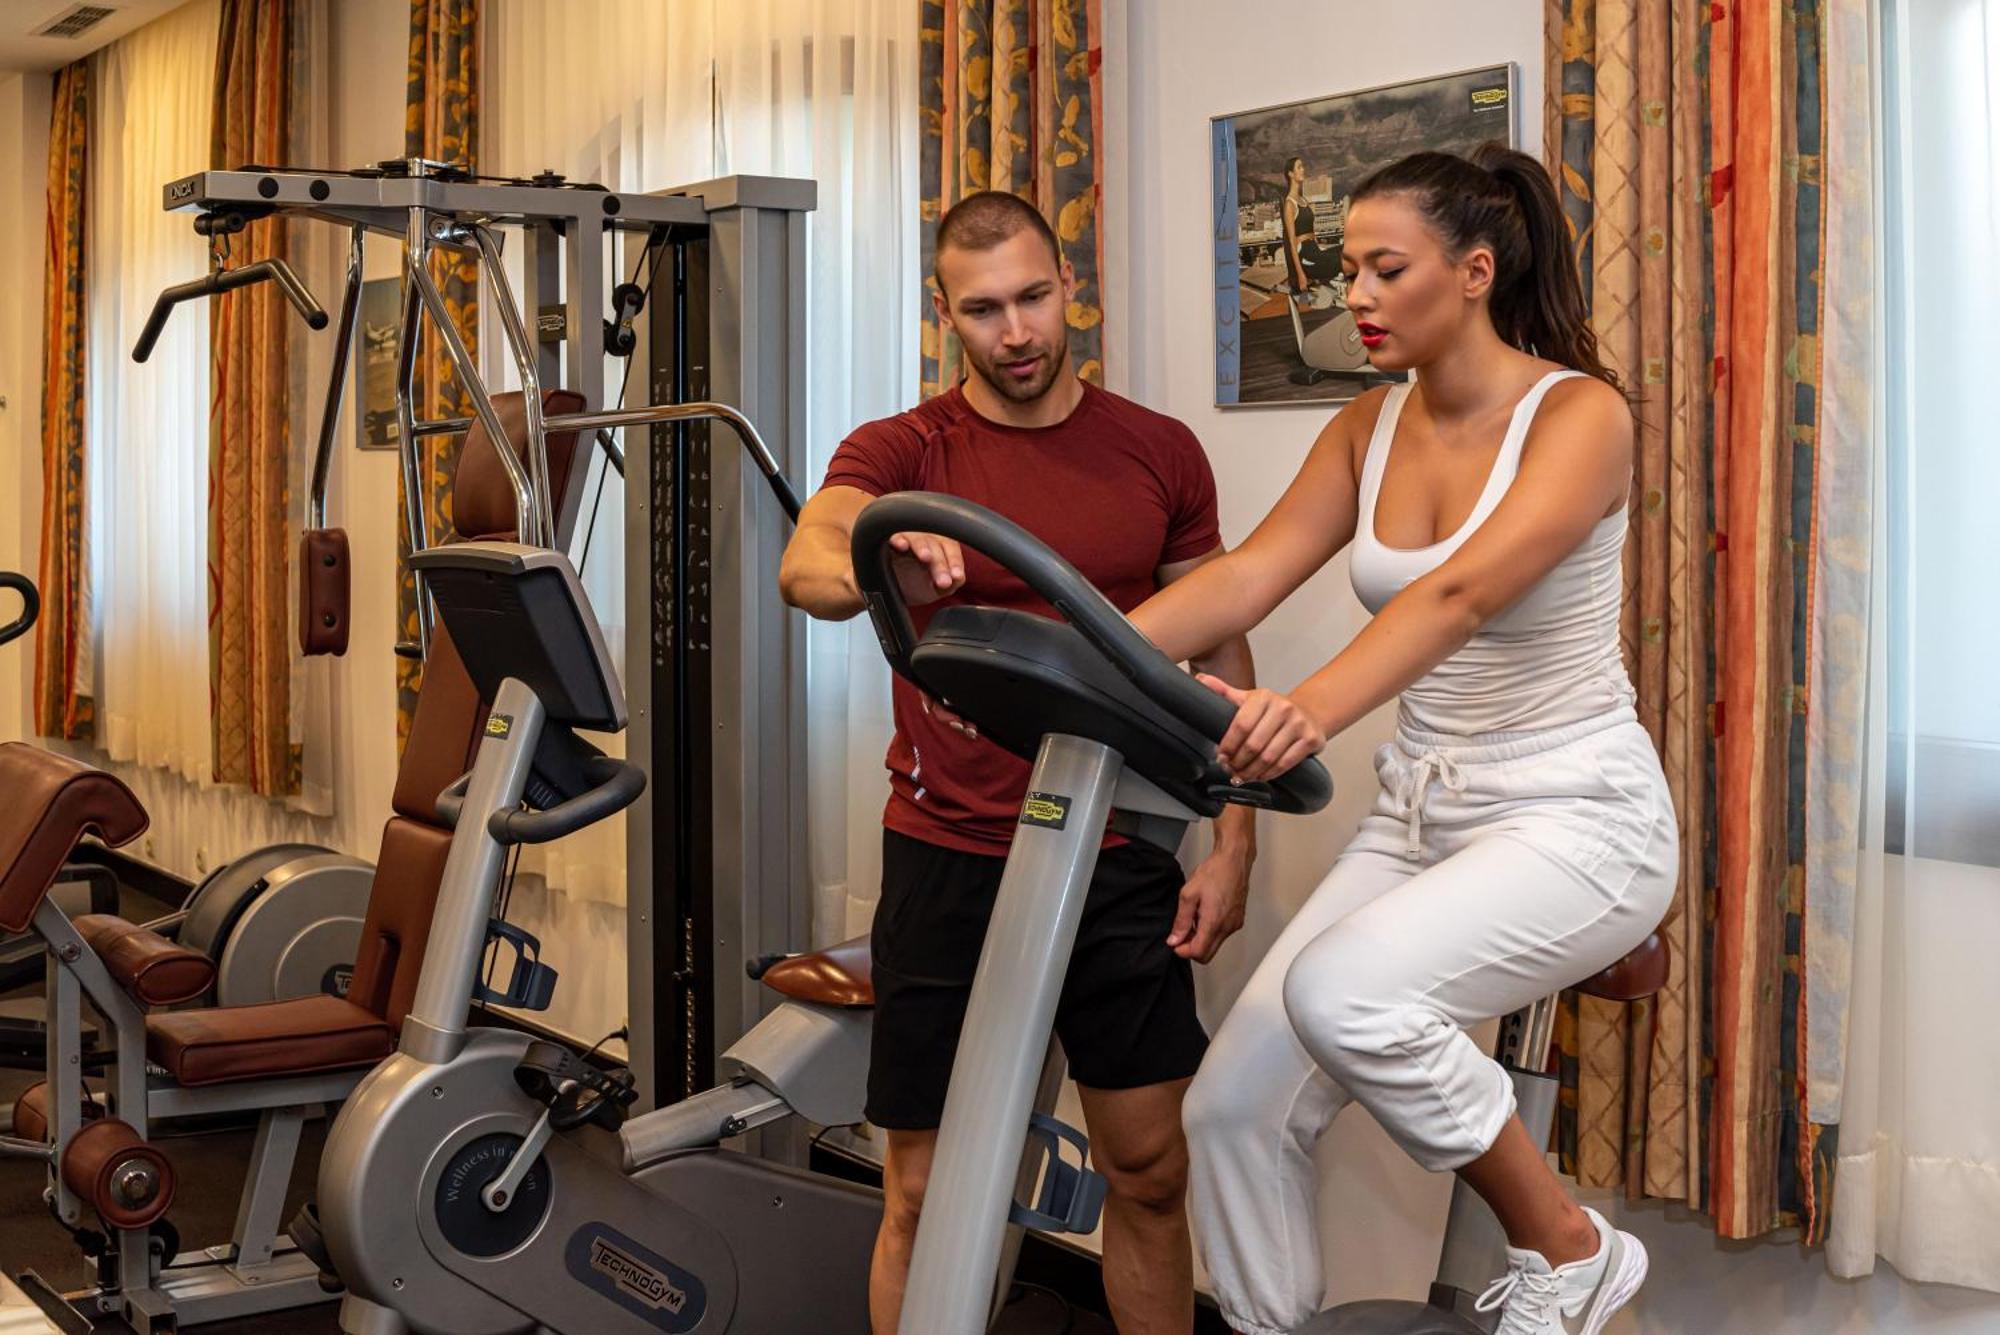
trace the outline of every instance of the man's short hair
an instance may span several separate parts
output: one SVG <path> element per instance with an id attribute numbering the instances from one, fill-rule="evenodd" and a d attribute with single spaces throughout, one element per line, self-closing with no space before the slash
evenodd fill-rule
<path id="1" fill-rule="evenodd" d="M 972 194 L 951 207 L 940 221 L 935 241 L 933 275 L 943 289 L 935 261 L 949 248 L 979 251 L 991 250 L 1025 230 L 1031 230 L 1045 241 L 1058 266 L 1063 262 L 1058 239 L 1041 212 L 1021 197 L 1007 192 L 988 190 Z"/>

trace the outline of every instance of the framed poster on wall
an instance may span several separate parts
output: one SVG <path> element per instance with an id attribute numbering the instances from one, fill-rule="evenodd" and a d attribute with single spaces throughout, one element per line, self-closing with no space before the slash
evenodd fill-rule
<path id="1" fill-rule="evenodd" d="M 1406 155 L 1429 149 L 1465 154 L 1489 140 L 1515 145 L 1515 68 L 1511 63 L 1213 118 L 1211 125 L 1214 236 L 1215 394 L 1218 407 L 1344 401 L 1389 378 L 1371 369 L 1347 308 L 1339 259 L 1349 195 L 1370 173 Z"/>

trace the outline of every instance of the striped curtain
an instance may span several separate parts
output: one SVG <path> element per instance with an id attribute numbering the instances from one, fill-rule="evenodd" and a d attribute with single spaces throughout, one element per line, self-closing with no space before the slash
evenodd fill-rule
<path id="1" fill-rule="evenodd" d="M 1566 1167 L 1590 1186 L 1623 1185 L 1628 1194 L 1698 1201 L 1700 1193 L 1695 1077 L 1700 1068 L 1699 987 L 1702 965 L 1701 905 L 1710 822 L 1709 615 L 1708 405 L 1712 336 L 1702 79 L 1698 66 L 1707 0 L 1647 3 L 1550 0 L 1549 117 L 1543 140 L 1555 163 L 1601 350 L 1640 398 L 1623 640 L 1643 720 L 1660 750 L 1682 829 L 1681 885 L 1664 927 L 1672 958 L 1669 983 L 1656 999 L 1628 1006 L 1568 994 L 1560 1021 L 1563 1085 L 1559 1136 Z"/>
<path id="2" fill-rule="evenodd" d="M 1100 76 L 1100 0 L 922 0 L 920 70 L 922 263 L 926 286 L 921 302 L 921 392 L 926 398 L 953 388 L 963 376 L 962 354 L 955 339 L 940 326 L 931 303 L 937 223 L 953 203 L 988 188 L 1014 193 L 1036 205 L 1054 228 L 1078 281 L 1077 295 L 1066 311 L 1071 350 L 1081 378 L 1104 383 L 1099 209 L 1102 195 Z"/>
<path id="3" fill-rule="evenodd" d="M 480 0 L 411 0 L 411 29 L 406 98 L 405 153 L 473 171 L 478 135 Z M 421 419 L 470 416 L 473 407 L 437 335 L 425 332 L 417 368 L 415 416 Z M 430 267 L 469 351 L 477 358 L 478 268 L 468 252 L 436 249 Z M 433 437 L 420 478 L 429 533 L 435 541 L 451 530 L 451 490 L 461 437 Z M 415 581 L 405 562 L 409 550 L 400 473 L 397 507 L 400 640 L 414 644 L 419 634 Z M 398 656 L 398 748 L 407 737 L 423 670 L 418 662 Z"/>
<path id="4" fill-rule="evenodd" d="M 214 778 L 267 796 L 298 792 L 301 756 L 292 736 L 291 550 L 293 545 L 290 498 L 291 337 L 296 315 L 273 285 L 262 284 L 215 298 L 211 313 L 210 453 L 208 508 L 209 652 Z M 212 117 L 211 167 L 228 170 L 246 163 L 295 163 L 291 130 L 299 121 L 294 72 L 303 8 L 292 0 L 221 0 Z M 253 223 L 230 243 L 232 264 L 286 256 L 288 223 L 276 216 Z"/>
<path id="5" fill-rule="evenodd" d="M 1821 897 L 1844 902 L 1844 888 L 1806 880 L 1809 794 L 1860 782 L 1860 748 L 1816 720 L 1817 745 L 1808 748 L 1809 680 L 1823 651 L 1827 608 L 1812 609 L 1822 544 L 1854 534 L 1853 516 L 1829 513 L 1814 487 L 1820 429 L 1820 257 L 1825 237 L 1821 142 L 1823 14 L 1818 0 L 1548 0 L 1548 151 L 1560 181 L 1595 325 L 1608 359 L 1641 395 L 1624 637 L 1644 720 L 1660 749 L 1682 823 L 1682 879 L 1666 929 L 1675 958 L 1669 986 L 1656 1000 L 1627 1008 L 1570 996 L 1560 1030 L 1564 1108 L 1559 1137 L 1566 1164 L 1586 1183 L 1687 1202 L 1712 1215 L 1719 1234 L 1739 1239 L 1794 1225 L 1813 1241 L 1824 1232 L 1835 1127 L 1812 1120 L 1806 1095 L 1813 1068 L 1840 1055 L 1808 1051 L 1806 992 L 1837 1001 L 1846 986 L 1839 932 L 1806 932 Z M 1806 941 L 1833 942 L 1829 958 L 1807 954 Z"/>
<path id="6" fill-rule="evenodd" d="M 89 85 L 87 61 L 77 61 L 56 73 L 47 172 L 47 207 L 43 337 L 42 461 L 44 484 L 38 581 L 43 606 L 37 629 L 34 692 L 34 727 L 41 736 L 86 740 L 94 735 L 95 713 L 89 674 L 84 407 L 86 348 L 85 308 L 86 164 Z"/>

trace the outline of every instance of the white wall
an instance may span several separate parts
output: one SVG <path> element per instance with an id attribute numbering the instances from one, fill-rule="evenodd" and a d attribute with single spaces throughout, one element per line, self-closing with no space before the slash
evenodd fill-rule
<path id="1" fill-rule="evenodd" d="M 0 288 L 11 295 L 0 307 L 0 411 L 0 568 L 36 576 L 39 552 L 41 369 L 41 339 L 47 147 L 53 76 L 37 74 L 0 75 L 0 178 L 18 182 L 13 206 L 0 210 Z M 0 650 L 0 741 L 29 736 L 34 644 L 31 636 Z M 12 619 L 17 609 L 14 598 L 7 596 L 0 618 Z"/>
<path id="2" fill-rule="evenodd" d="M 1277 0 L 1249 9 L 1194 0 L 1115 0 L 1107 6 L 1105 277 L 1111 387 L 1187 422 L 1204 441 L 1217 473 L 1225 541 L 1240 541 L 1281 492 L 1328 414 L 1324 408 L 1215 409 L 1213 399 L 1208 120 L 1215 115 L 1505 61 L 1519 66 L 1517 125 L 1525 149 L 1539 152 L 1542 87 L 1542 5 L 1536 0 L 1412 0 L 1353 13 L 1317 0 Z M 1937 1335 L 2000 1329 L 2000 1295 L 1908 1283 L 1885 1267 L 1867 1282 L 1835 1281 L 1819 1256 L 1787 1242 L 1726 1245 L 1687 1211 L 1648 1205 L 1628 1209 L 1594 1194 L 1586 1198 L 1646 1240 L 1656 1276 L 1609 1333 L 1761 1330 L 1811 1332 L 1909 1331 Z M 1422 1295 L 1435 1265 L 1449 1181 L 1417 1170 L 1357 1109 L 1339 1120 L 1323 1148 L 1322 1226 L 1331 1300 Z M 1338 790 L 1332 809 L 1313 819 L 1264 818 L 1248 925 L 1198 981 L 1205 1015 L 1213 1029 L 1284 920 L 1313 887 L 1354 828 L 1376 786 L 1369 755 L 1392 728 L 1386 709 L 1335 740 L 1327 755 Z M 1342 558 L 1322 572 L 1251 636 L 1261 680 L 1281 688 L 1297 683 L 1339 649 L 1364 623 Z"/>

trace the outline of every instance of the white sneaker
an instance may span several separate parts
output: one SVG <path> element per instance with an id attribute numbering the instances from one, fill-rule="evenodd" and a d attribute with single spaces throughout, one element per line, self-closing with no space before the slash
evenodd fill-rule
<path id="1" fill-rule="evenodd" d="M 1478 1312 L 1500 1311 L 1501 1319 L 1494 1335 L 1599 1335 L 1612 1316 L 1630 1300 L 1647 1277 L 1647 1251 L 1636 1237 L 1613 1228 L 1598 1212 L 1584 1208 L 1600 1235 L 1600 1246 L 1594 1257 L 1553 1268 L 1539 1252 L 1508 1247 L 1509 1272 L 1492 1283 L 1475 1305 Z"/>

